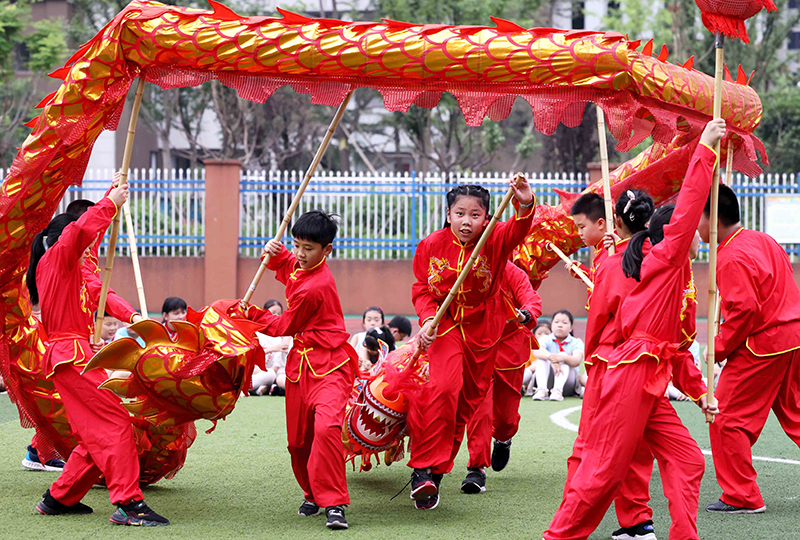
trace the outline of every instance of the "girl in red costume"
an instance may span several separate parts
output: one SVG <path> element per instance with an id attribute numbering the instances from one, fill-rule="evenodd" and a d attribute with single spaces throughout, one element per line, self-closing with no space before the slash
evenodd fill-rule
<path id="1" fill-rule="evenodd" d="M 525 367 L 530 360 L 532 348 L 539 348 L 531 331 L 542 311 L 542 300 L 532 286 L 527 274 L 513 263 L 508 261 L 500 289 L 514 316 L 507 320 L 498 348 L 495 365 L 487 397 L 480 405 L 468 425 L 469 472 L 460 489 L 466 493 L 479 493 L 485 491 L 485 469 L 490 463 L 494 471 L 502 471 L 509 461 L 511 440 L 518 430 L 520 417 L 519 410 Z M 496 440 L 490 453 L 492 436 Z"/>
<path id="2" fill-rule="evenodd" d="M 509 222 L 497 224 L 438 328 L 432 328 L 433 336 L 427 334 L 438 307 L 451 289 L 489 221 L 489 192 L 480 186 L 463 184 L 447 193 L 447 226 L 423 239 L 416 249 L 413 266 L 417 281 L 412 288 L 412 298 L 421 324 L 418 345 L 429 352 L 429 380 L 417 398 L 411 400 L 408 424 L 412 445 L 409 466 L 413 468 L 411 496 L 418 509 L 434 509 L 438 504 L 439 484 L 443 474 L 450 471 L 464 435 L 465 426 L 487 393 L 491 379 L 497 346 L 509 314 L 500 290 L 509 255 L 529 232 L 534 212 L 534 198 L 527 180 L 520 174 L 509 182 L 515 196 L 516 214 Z"/>
<path id="3" fill-rule="evenodd" d="M 707 125 L 691 161 L 675 207 L 663 207 L 653 215 L 647 230 L 634 235 L 624 253 L 622 263 L 624 273 L 638 282 L 622 303 L 619 314 L 623 343 L 612 351 L 592 422 L 586 434 L 581 460 L 549 529 L 543 534 L 546 540 L 586 539 L 596 529 L 627 475 L 635 452 L 641 441 L 645 441 L 659 462 L 672 519 L 670 539 L 698 539 L 696 524 L 700 482 L 704 469 L 704 457 L 664 395 L 675 364 L 679 366 L 686 329 L 683 324 L 692 324 L 694 317 L 685 291 L 694 289 L 689 254 L 708 193 L 717 156 L 711 148 L 725 133 L 725 120 L 713 120 Z M 702 390 L 685 388 L 698 400 L 704 412 L 717 413 L 716 407 L 708 405 Z M 645 257 L 642 248 L 647 239 L 653 247 Z"/>
<path id="4" fill-rule="evenodd" d="M 89 344 L 93 333 L 93 317 L 102 284 L 90 259 L 91 247 L 106 230 L 120 207 L 128 198 L 127 184 L 110 190 L 109 194 L 79 218 L 70 214 L 57 215 L 34 240 L 27 280 L 32 302 L 41 304 L 43 324 L 48 334 L 48 345 L 43 361 L 45 376 L 51 377 L 62 399 L 78 444 L 71 454 L 59 479 L 52 485 L 36 508 L 40 513 L 48 515 L 91 513 L 93 509 L 79 502 L 101 475 L 105 477 L 111 502 L 118 507 L 111 517 L 113 523 L 124 525 L 168 525 L 168 520 L 152 511 L 144 502 L 139 486 L 139 463 L 129 414 L 114 394 L 97 388 L 105 380 L 104 371 L 81 372 L 98 347 Z M 125 301 L 109 291 L 106 309 L 111 315 L 121 320 L 135 322 L 141 319 Z"/>

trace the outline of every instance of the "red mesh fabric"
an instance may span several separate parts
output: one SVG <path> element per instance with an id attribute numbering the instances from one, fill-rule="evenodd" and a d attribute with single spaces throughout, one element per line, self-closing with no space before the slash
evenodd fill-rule
<path id="1" fill-rule="evenodd" d="M 715 33 L 719 32 L 728 37 L 741 39 L 745 43 L 749 43 L 749 37 L 746 30 L 745 21 L 764 9 L 768 11 L 777 11 L 776 5 L 770 0 L 695 0 L 701 11 L 703 24 L 710 32 Z"/>

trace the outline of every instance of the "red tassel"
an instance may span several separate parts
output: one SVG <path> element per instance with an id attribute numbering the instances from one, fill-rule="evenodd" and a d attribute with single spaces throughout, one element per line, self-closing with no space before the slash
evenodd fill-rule
<path id="1" fill-rule="evenodd" d="M 750 42 L 749 38 L 747 34 L 746 27 L 743 20 L 729 17 L 715 13 L 710 13 L 702 12 L 702 19 L 704 26 L 712 33 L 720 32 L 726 36 L 732 38 L 739 38 L 746 44 Z"/>

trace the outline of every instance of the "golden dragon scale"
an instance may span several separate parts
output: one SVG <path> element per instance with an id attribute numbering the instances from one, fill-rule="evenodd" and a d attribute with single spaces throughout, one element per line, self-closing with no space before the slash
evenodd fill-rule
<path id="1" fill-rule="evenodd" d="M 164 88 L 197 85 L 214 78 L 235 89 L 246 99 L 264 101 L 281 85 L 290 84 L 297 91 L 310 94 L 314 103 L 338 105 L 352 88 L 374 88 L 382 94 L 387 109 L 405 111 L 413 104 L 433 108 L 444 91 L 455 95 L 469 125 L 480 125 L 486 116 L 495 121 L 507 117 L 517 96 L 531 103 L 536 129 L 549 135 L 560 122 L 576 126 L 588 101 L 601 105 L 620 150 L 628 150 L 651 135 L 655 146 L 613 173 L 615 191 L 636 181 L 659 193 L 656 199 L 665 201 L 679 189 L 682 163 L 669 156 L 692 148 L 703 125 L 712 115 L 713 79 L 689 67 L 668 63 L 664 53 L 653 57 L 651 43 L 644 46 L 617 33 L 529 29 L 495 18 L 496 27 L 456 27 L 436 24 L 418 25 L 386 20 L 375 23 L 312 19 L 282 11 L 283 18 L 242 17 L 215 1 L 207 11 L 140 1 L 131 4 L 52 75 L 64 81 L 58 90 L 41 101 L 42 113 L 29 124 L 32 131 L 19 151 L 0 190 L 0 287 L 5 328 L 0 346 L 0 363 L 5 374 L 17 369 L 22 386 L 16 403 L 25 394 L 39 412 L 21 412 L 25 424 L 43 418 L 62 427 L 64 445 L 71 439 L 57 396 L 33 369 L 43 346 L 29 315 L 30 306 L 22 280 L 33 236 L 47 224 L 69 184 L 80 183 L 94 143 L 103 129 L 116 129 L 130 84 L 139 76 Z M 741 75 L 723 85 L 723 114 L 733 135 L 734 167 L 748 174 L 757 175 L 756 152 L 764 148 L 752 134 L 762 117 L 760 100 Z M 569 253 L 581 246 L 566 212 L 568 205 L 538 209 L 537 224 L 525 246 L 515 256 L 536 281 L 542 278 L 555 261 L 549 253 L 539 253 L 542 233 Z M 210 408 L 212 415 L 229 408 L 216 401 Z M 664 177 L 647 174 L 657 169 Z"/>

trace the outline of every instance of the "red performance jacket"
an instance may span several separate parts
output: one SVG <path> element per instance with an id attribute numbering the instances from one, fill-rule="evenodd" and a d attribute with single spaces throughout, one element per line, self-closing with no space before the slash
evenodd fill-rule
<path id="1" fill-rule="evenodd" d="M 94 329 L 93 313 L 97 308 L 102 282 L 95 271 L 96 265 L 87 257 L 82 267 L 77 266 L 81 256 L 95 241 L 96 237 L 107 229 L 117 210 L 115 203 L 110 198 L 104 198 L 77 220 L 65 228 L 56 244 L 48 248 L 38 265 L 36 280 L 39 293 L 43 324 L 48 336 L 48 345 L 44 359 L 44 371 L 47 377 L 51 376 L 56 366 L 63 363 L 72 363 L 82 369 L 93 355 L 88 341 Z M 135 311 L 127 302 L 109 289 L 106 311 L 120 320 L 131 322 Z"/>
<path id="2" fill-rule="evenodd" d="M 722 300 L 721 309 L 724 320 L 715 342 L 715 359 L 721 362 L 736 349 L 744 345 L 756 356 L 771 356 L 800 348 L 800 291 L 793 277 L 793 271 L 786 252 L 767 234 L 751 230 L 739 228 L 719 244 L 719 257 L 718 284 Z"/>
<path id="3" fill-rule="evenodd" d="M 286 374 L 289 381 L 298 382 L 304 365 L 316 377 L 323 377 L 349 364 L 349 369 L 357 369 L 357 355 L 352 346 L 347 343 L 349 335 L 346 331 L 343 314 L 334 278 L 324 258 L 316 267 L 305 270 L 300 267 L 294 255 L 284 247 L 279 255 L 270 259 L 267 267 L 276 272 L 275 279 L 286 286 L 287 309 L 282 315 L 276 316 L 267 310 L 260 309 L 255 306 L 248 306 L 247 318 L 265 325 L 265 333 L 272 336 L 294 336 L 294 344 L 287 359 Z"/>
<path id="4" fill-rule="evenodd" d="M 624 343 L 613 351 L 609 359 L 609 369 L 621 363 L 634 362 L 646 354 L 659 361 L 659 367 L 653 380 L 648 385 L 647 391 L 657 395 L 663 393 L 671 377 L 672 369 L 684 355 L 695 335 L 696 295 L 688 253 L 707 200 L 717 155 L 708 147 L 700 143 L 692 157 L 669 224 L 664 227 L 664 237 L 644 258 L 641 269 L 641 280 L 623 301 L 620 311 L 620 321 Z M 706 392 L 698 387 L 685 389 L 684 393 L 697 400 Z"/>
<path id="5" fill-rule="evenodd" d="M 538 346 L 532 333 L 542 312 L 542 302 L 540 297 L 533 287 L 527 274 L 521 269 L 509 261 L 506 267 L 501 285 L 501 292 L 509 308 L 509 312 L 513 314 L 506 322 L 502 336 L 503 341 L 518 333 L 529 339 L 528 343 L 531 348 Z M 527 363 L 528 359 L 520 364 L 519 357 L 509 358 L 499 354 L 496 359 L 496 370 L 503 370 L 515 369 Z M 517 309 L 529 311 L 531 318 L 525 326 L 514 317 Z"/>
<path id="6" fill-rule="evenodd" d="M 591 267 L 588 268 L 580 262 L 578 266 L 589 278 L 592 283 L 596 285 L 597 273 L 600 266 L 610 255 L 608 251 L 605 247 L 604 241 L 601 240 L 595 247 L 595 251 L 592 260 Z M 588 311 L 590 307 L 591 299 L 594 292 L 593 288 L 587 288 L 587 302 L 584 308 Z M 580 280 L 578 274 L 574 272 L 569 272 L 573 277 Z"/>
<path id="7" fill-rule="evenodd" d="M 508 259 L 513 249 L 523 241 L 530 229 L 535 206 L 531 206 L 523 216 L 517 215 L 507 222 L 497 223 L 477 260 L 438 327 L 438 336 L 457 330 L 469 346 L 478 351 L 492 347 L 500 338 L 510 311 L 499 292 Z M 413 268 L 416 280 L 412 287 L 412 300 L 419 318 L 420 326 L 435 316 L 438 306 L 443 302 L 472 253 L 475 243 L 462 244 L 449 227 L 433 232 L 419 243 L 413 261 Z"/>

